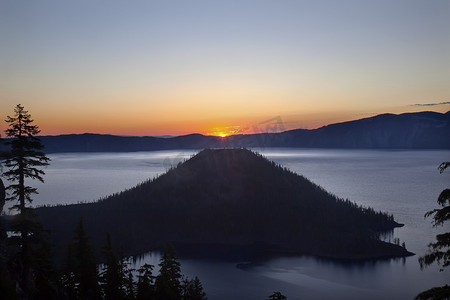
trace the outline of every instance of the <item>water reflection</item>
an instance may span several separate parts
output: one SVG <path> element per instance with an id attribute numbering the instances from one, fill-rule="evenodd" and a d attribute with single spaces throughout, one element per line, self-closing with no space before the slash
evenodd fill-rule
<path id="1" fill-rule="evenodd" d="M 212 260 L 180 259 L 182 273 L 189 277 L 199 276 L 210 300 L 234 299 L 265 299 L 275 290 L 281 291 L 291 299 L 412 299 L 420 291 L 431 285 L 445 284 L 445 280 L 435 268 L 417 272 L 417 258 L 412 258 L 360 261 L 359 262 L 318 258 L 307 256 L 299 257 L 282 257 L 254 263 L 212 261 Z M 155 273 L 157 273 L 160 254 L 156 252 L 150 252 L 135 259 L 133 267 L 138 267 L 143 264 L 147 263 L 155 265 Z"/>
<path id="2" fill-rule="evenodd" d="M 416 257 L 424 254 L 428 243 L 432 241 L 437 233 L 442 232 L 442 228 L 432 228 L 429 220 L 422 218 L 425 212 L 435 207 L 437 197 L 442 190 L 448 187 L 450 173 L 439 174 L 436 169 L 440 162 L 448 159 L 450 151 L 397 151 L 294 149 L 265 149 L 264 153 L 271 159 L 308 178 L 338 196 L 375 209 L 392 213 L 397 221 L 406 225 L 394 230 L 394 235 L 387 238 L 399 237 L 401 242 L 406 242 L 406 248 L 418 255 L 404 259 L 360 263 L 356 264 L 343 261 L 332 261 L 307 257 L 294 257 L 274 259 L 259 264 L 238 268 L 239 261 L 232 263 L 182 259 L 182 272 L 190 277 L 197 275 L 201 279 L 210 300 L 233 299 L 264 300 L 275 290 L 281 291 L 291 299 L 412 299 L 420 291 L 448 283 L 449 270 L 440 273 L 436 265 L 421 271 Z M 70 203 L 81 201 L 92 201 L 133 186 L 166 171 L 166 167 L 197 152 L 181 150 L 129 153 L 99 153 L 53 154 L 51 165 L 46 169 L 45 184 L 36 184 L 40 194 L 35 197 L 34 205 Z M 136 264 L 146 262 L 158 266 L 159 254 L 153 253 L 144 256 L 141 260 L 136 260 Z"/>

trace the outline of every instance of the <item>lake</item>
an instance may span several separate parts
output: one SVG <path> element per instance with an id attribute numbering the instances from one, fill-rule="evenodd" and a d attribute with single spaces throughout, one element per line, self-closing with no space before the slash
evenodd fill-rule
<path id="1" fill-rule="evenodd" d="M 420 270 L 417 258 L 425 253 L 427 244 L 433 241 L 436 234 L 449 228 L 432 228 L 430 219 L 424 219 L 424 212 L 437 207 L 436 199 L 442 190 L 450 186 L 450 171 L 439 174 L 437 167 L 442 161 L 450 160 L 450 151 L 351 150 L 289 149 L 266 148 L 253 150 L 260 152 L 270 159 L 306 177 L 338 196 L 375 209 L 392 213 L 397 222 L 405 224 L 402 228 L 395 229 L 392 238 L 396 237 L 406 244 L 407 249 L 418 255 L 402 259 L 378 261 L 356 264 L 317 259 L 312 257 L 280 258 L 267 261 L 257 265 L 246 265 L 238 269 L 237 264 L 242 262 L 230 263 L 200 260 L 181 260 L 183 273 L 191 277 L 198 275 L 210 300 L 233 299 L 264 300 L 274 291 L 280 291 L 290 299 L 411 299 L 420 291 L 450 282 L 450 269 L 440 273 L 436 265 Z M 129 153 L 66 153 L 49 155 L 52 161 L 45 171 L 45 184 L 32 183 L 41 193 L 34 197 L 34 205 L 65 204 L 92 201 L 134 186 L 147 179 L 163 173 L 172 166 L 196 153 L 197 151 L 177 150 Z M 136 262 L 158 264 L 159 253 L 149 253 Z"/>

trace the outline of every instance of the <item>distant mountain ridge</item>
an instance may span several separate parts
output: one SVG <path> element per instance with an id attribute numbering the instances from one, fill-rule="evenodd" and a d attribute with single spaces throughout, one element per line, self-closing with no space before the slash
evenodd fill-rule
<path id="1" fill-rule="evenodd" d="M 390 114 L 383 114 L 368 118 L 328 125 L 308 132 L 301 130 L 293 130 L 280 134 L 283 136 L 290 146 L 301 147 L 338 148 L 392 148 L 415 149 L 450 149 L 450 111 L 445 114 L 434 112 L 405 113 L 400 115 Z"/>
<path id="2" fill-rule="evenodd" d="M 289 147 L 312 148 L 339 148 L 362 149 L 450 149 L 450 111 L 446 113 L 428 112 L 405 113 L 397 115 L 393 114 L 383 114 L 372 117 L 345 122 L 332 124 L 315 129 L 297 129 L 276 133 L 266 133 L 233 135 L 225 138 L 195 134 L 172 137 L 149 137 L 120 136 L 96 134 L 76 134 L 40 137 L 47 153 L 70 152 L 125 152 L 182 149 L 195 149 L 233 147 Z"/>
<path id="3" fill-rule="evenodd" d="M 205 149 L 166 173 L 130 189 L 93 203 L 38 208 L 36 211 L 46 228 L 50 229 L 55 245 L 65 245 L 81 215 L 94 242 L 103 241 L 107 231 L 111 234 L 112 239 L 121 243 L 119 248 L 127 255 L 137 254 L 156 249 L 168 241 L 173 242 L 181 254 L 193 253 L 202 256 L 227 256 L 237 253 L 243 259 L 264 253 L 287 254 L 306 254 L 333 258 L 362 259 L 401 257 L 413 255 L 403 247 L 378 240 L 379 234 L 402 225 L 395 222 L 392 215 L 361 207 L 349 201 L 338 198 L 303 177 L 270 161 L 261 155 L 245 149 Z M 61 255 L 65 247 L 57 249 Z"/>

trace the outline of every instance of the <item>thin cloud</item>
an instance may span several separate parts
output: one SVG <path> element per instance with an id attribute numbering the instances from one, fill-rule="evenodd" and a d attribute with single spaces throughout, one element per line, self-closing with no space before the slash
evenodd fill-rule
<path id="1" fill-rule="evenodd" d="M 428 103 L 414 104 L 410 106 L 432 106 L 445 105 L 450 104 L 450 102 L 441 102 L 439 103 Z"/>

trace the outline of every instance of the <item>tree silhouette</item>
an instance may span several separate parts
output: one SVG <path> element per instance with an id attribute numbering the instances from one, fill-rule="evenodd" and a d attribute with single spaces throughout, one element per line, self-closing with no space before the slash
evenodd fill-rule
<path id="1" fill-rule="evenodd" d="M 27 179 L 42 181 L 45 173 L 40 169 L 48 165 L 49 160 L 42 151 L 43 147 L 36 135 L 40 133 L 38 126 L 34 125 L 30 114 L 19 104 L 15 108 L 13 117 L 8 116 L 6 122 L 10 124 L 6 132 L 9 138 L 5 144 L 9 149 L 1 154 L 0 161 L 8 170 L 2 174 L 11 183 L 6 188 L 0 178 L 0 213 L 2 212 L 5 201 L 15 201 L 12 209 L 18 213 L 9 219 L 8 229 L 14 233 L 8 238 L 6 223 L 0 215 L 0 299 L 67 299 L 71 300 L 108 299 L 147 299 L 181 300 L 180 264 L 177 260 L 175 252 L 171 245 L 166 245 L 160 265 L 160 273 L 156 281 L 152 274 L 153 265 L 145 265 L 138 270 L 139 274 L 137 285 L 133 279 L 133 269 L 125 268 L 125 261 L 117 256 L 114 252 L 109 234 L 107 234 L 106 245 L 101 249 L 105 260 L 104 270 L 99 278 L 97 262 L 81 217 L 71 242 L 68 246 L 67 255 L 59 278 L 51 254 L 51 245 L 48 237 L 48 233 L 36 219 L 36 213 L 32 206 L 32 195 L 37 193 L 37 189 L 25 184 Z M 199 294 L 200 298 L 191 297 L 190 299 L 206 299 L 200 282 L 197 278 L 191 282 L 192 295 Z M 102 285 L 103 295 L 100 288 L 99 281 Z M 7 238 L 11 242 L 6 244 Z"/>
<path id="2" fill-rule="evenodd" d="M 444 285 L 446 286 L 432 288 L 421 293 L 414 299 L 418 300 L 446 300 L 450 299 L 450 286 L 448 285 Z"/>
<path id="3" fill-rule="evenodd" d="M 185 300 L 207 300 L 206 294 L 203 289 L 203 287 L 198 277 L 196 275 L 195 278 L 191 280 L 187 278 L 183 279 L 182 284 L 182 299 Z"/>
<path id="4" fill-rule="evenodd" d="M 282 294 L 281 293 L 277 291 L 278 292 L 275 292 L 271 295 L 269 296 L 268 300 L 285 300 L 288 298 Z"/>
<path id="5" fill-rule="evenodd" d="M 7 238 L 6 223 L 3 219 L 3 216 L 0 215 L 0 293 L 6 298 L 14 298 L 15 293 L 15 289 L 13 280 L 11 280 L 9 272 L 7 266 L 7 259 L 8 261 L 7 252 L 7 242 L 6 244 Z M 0 214 L 2 213 L 4 204 L 5 204 L 5 200 L 6 196 L 5 189 L 3 182 L 0 177 Z"/>
<path id="6" fill-rule="evenodd" d="M 125 298 L 125 293 L 123 288 L 124 282 L 124 273 L 123 264 L 114 251 L 112 245 L 110 235 L 111 234 L 107 233 L 106 240 L 106 244 L 102 250 L 102 254 L 105 260 L 104 266 L 105 270 L 101 273 L 101 281 L 105 300 L 119 300 Z"/>
<path id="7" fill-rule="evenodd" d="M 436 262 L 441 266 L 440 272 L 450 265 L 450 232 L 436 235 L 436 242 L 428 244 L 429 249 L 428 253 L 418 259 L 421 267 L 422 268 Z M 425 214 L 425 218 L 434 215 L 432 223 L 434 227 L 440 226 L 450 220 L 450 187 L 442 191 L 438 197 L 437 202 L 442 208 L 429 211 Z M 419 294 L 416 298 L 421 300 L 430 299 L 450 299 L 450 285 L 444 285 L 446 286 L 433 288 Z M 440 164 L 438 168 L 441 174 L 450 166 L 450 162 L 448 161 Z"/>
<path id="8" fill-rule="evenodd" d="M 207 300 L 206 294 L 203 289 L 203 287 L 198 277 L 196 275 L 192 281 L 192 285 L 191 300 Z"/>
<path id="9" fill-rule="evenodd" d="M 88 236 L 84 227 L 83 219 L 81 217 L 77 227 L 75 230 L 75 235 L 71 243 L 68 248 L 68 254 L 66 259 L 64 273 L 66 294 L 74 295 L 76 299 L 99 299 L 101 295 L 98 282 L 98 270 L 94 254 Z"/>
<path id="10" fill-rule="evenodd" d="M 154 282 L 155 278 L 152 274 L 152 269 L 153 271 L 154 266 L 149 264 L 145 264 L 138 269 L 138 273 L 137 292 L 136 299 L 139 300 L 149 300 L 156 299 Z"/>
<path id="11" fill-rule="evenodd" d="M 9 169 L 2 174 L 11 184 L 6 188 L 10 195 L 5 200 L 17 202 L 11 207 L 18 212 L 15 218 L 11 221 L 10 228 L 13 234 L 9 239 L 16 247 L 18 254 L 15 263 L 16 267 L 14 271 L 17 274 L 21 290 L 28 295 L 34 294 L 42 288 L 42 280 L 45 276 L 46 270 L 37 270 L 44 265 L 48 266 L 52 259 L 43 255 L 50 255 L 47 238 L 41 224 L 36 220 L 33 208 L 28 205 L 32 203 L 31 195 L 37 194 L 37 189 L 25 184 L 26 179 L 38 180 L 44 182 L 43 178 L 44 172 L 40 168 L 47 166 L 49 160 L 42 151 L 43 146 L 36 136 L 40 131 L 37 125 L 33 125 L 33 121 L 30 114 L 19 103 L 14 110 L 14 116 L 7 116 L 8 127 L 5 132 L 9 138 L 5 143 L 10 149 L 2 154 L 3 163 Z"/>
<path id="12" fill-rule="evenodd" d="M 181 294 L 182 292 L 180 280 L 182 276 L 181 273 L 180 263 L 177 261 L 177 257 L 174 249 L 172 244 L 167 243 L 164 248 L 163 254 L 159 265 L 160 267 L 160 272 L 156 279 L 155 285 L 157 297 L 158 299 L 173 300 L 181 300 Z"/>
<path id="13" fill-rule="evenodd" d="M 64 292 L 66 296 L 69 300 L 74 300 L 78 298 L 78 293 L 77 288 L 78 284 L 76 276 L 77 272 L 77 262 L 74 253 L 74 248 L 72 245 L 68 245 L 67 254 L 64 262 L 61 277 L 61 282 Z"/>
<path id="14" fill-rule="evenodd" d="M 41 224 L 39 223 L 40 228 L 33 237 L 33 243 L 34 245 L 32 255 L 33 253 L 33 272 L 36 289 L 34 297 L 36 299 L 60 299 L 59 287 L 57 284 L 59 280 L 59 275 L 53 261 L 52 250 L 52 245 L 50 241 L 48 231 L 44 230 Z"/>
<path id="15" fill-rule="evenodd" d="M 4 184 L 1 178 L 0 179 L 0 215 L 3 211 L 3 208 L 5 204 L 6 197 L 6 193 Z"/>
<path id="16" fill-rule="evenodd" d="M 125 299 L 128 300 L 132 300 L 136 299 L 136 284 L 134 281 L 133 273 L 135 270 L 136 269 L 126 268 L 125 271 L 124 283 L 125 295 Z"/>

